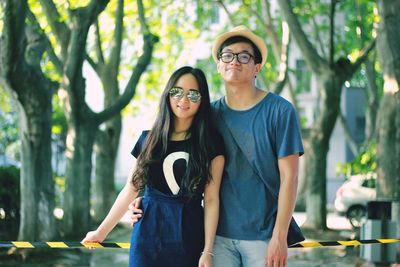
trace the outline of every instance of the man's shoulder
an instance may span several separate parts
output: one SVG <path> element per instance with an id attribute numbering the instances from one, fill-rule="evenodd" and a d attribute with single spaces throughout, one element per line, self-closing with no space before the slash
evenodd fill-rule
<path id="1" fill-rule="evenodd" d="M 271 106 L 275 108 L 282 109 L 282 108 L 284 109 L 293 108 L 293 106 L 291 102 L 285 98 L 281 96 L 271 92 L 269 92 L 265 99 L 266 101 L 264 102 L 269 102 L 274 104 L 269 106 Z"/>

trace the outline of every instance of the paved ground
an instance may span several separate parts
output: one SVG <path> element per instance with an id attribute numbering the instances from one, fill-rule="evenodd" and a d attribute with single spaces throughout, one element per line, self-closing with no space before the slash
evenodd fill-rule
<path id="1" fill-rule="evenodd" d="M 389 264 L 385 265 L 375 264 L 367 261 L 360 256 L 360 247 L 324 247 L 322 248 L 302 248 L 290 249 L 289 260 L 288 267 L 317 267 L 321 266 L 334 267 L 365 267 L 386 266 L 390 266 Z M 332 231 L 324 232 L 310 232 L 303 228 L 304 233 L 307 241 L 326 241 L 347 240 L 356 238 L 357 231 L 354 230 L 346 218 L 335 213 L 328 213 L 327 218 L 327 227 Z M 300 226 L 303 224 L 306 218 L 306 213 L 296 212 L 293 216 Z M 400 264 L 392 264 L 391 267 L 400 267 Z"/>

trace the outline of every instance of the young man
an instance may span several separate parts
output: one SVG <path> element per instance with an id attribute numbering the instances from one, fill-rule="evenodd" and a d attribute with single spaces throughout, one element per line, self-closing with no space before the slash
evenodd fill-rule
<path id="1" fill-rule="evenodd" d="M 220 192 L 220 215 L 214 247 L 214 267 L 259 267 L 263 266 L 274 267 L 286 266 L 288 245 L 305 240 L 299 228 L 292 218 L 296 199 L 299 156 L 303 155 L 303 149 L 297 115 L 292 105 L 281 97 L 257 88 L 255 84 L 255 78 L 266 61 L 267 49 L 262 39 L 243 26 L 238 26 L 230 31 L 218 36 L 213 44 L 212 55 L 225 86 L 226 96 L 212 103 L 215 126 L 223 137 L 226 148 L 225 165 Z M 133 215 L 133 222 L 139 219 L 140 215 Z M 139 212 L 132 205 L 130 211 Z"/>
<path id="2" fill-rule="evenodd" d="M 220 191 L 221 202 L 219 223 L 214 248 L 215 255 L 214 260 L 215 266 L 280 266 L 286 266 L 288 244 L 304 240 L 298 227 L 292 218 L 297 192 L 298 160 L 303 153 L 300 131 L 297 115 L 292 105 L 281 97 L 255 87 L 255 78 L 266 61 L 267 49 L 262 39 L 243 26 L 239 26 L 217 37 L 213 45 L 212 54 L 225 86 L 226 96 L 213 103 L 215 125 L 223 137 L 226 148 L 226 163 Z"/>

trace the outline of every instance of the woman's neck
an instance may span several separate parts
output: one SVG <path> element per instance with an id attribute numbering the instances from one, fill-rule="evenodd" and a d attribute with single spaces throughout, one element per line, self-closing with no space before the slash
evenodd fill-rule
<path id="1" fill-rule="evenodd" d="M 190 135 L 189 134 L 189 129 L 191 125 L 192 121 L 193 120 L 187 121 L 175 120 L 174 124 L 174 128 L 171 134 L 171 135 L 170 139 L 174 141 L 178 141 L 187 139 Z"/>

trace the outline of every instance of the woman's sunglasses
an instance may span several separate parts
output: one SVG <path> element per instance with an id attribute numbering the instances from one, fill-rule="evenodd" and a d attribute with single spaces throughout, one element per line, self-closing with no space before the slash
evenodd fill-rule
<path id="1" fill-rule="evenodd" d="M 172 87 L 169 91 L 169 93 L 170 97 L 175 98 L 173 99 L 179 100 L 183 98 L 185 94 L 184 89 L 183 89 L 179 87 Z M 193 103 L 197 103 L 200 101 L 201 97 L 201 95 L 199 91 L 194 89 L 189 89 L 189 90 L 186 94 L 188 99 Z"/>

